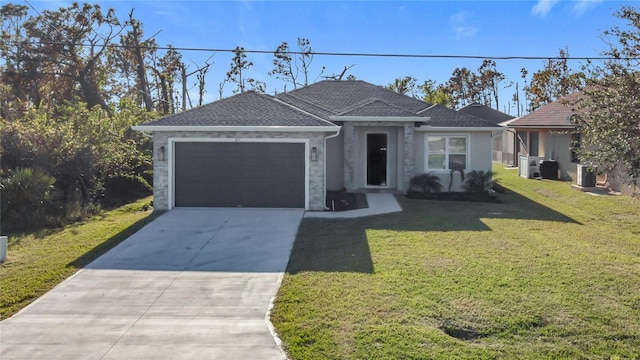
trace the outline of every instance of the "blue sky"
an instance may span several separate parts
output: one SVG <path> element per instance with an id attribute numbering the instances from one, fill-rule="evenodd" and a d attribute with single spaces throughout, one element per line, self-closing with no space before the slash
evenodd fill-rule
<path id="1" fill-rule="evenodd" d="M 621 23 L 612 14 L 623 5 L 640 6 L 640 1 L 578 0 L 496 1 L 264 1 L 95 1 L 105 8 L 115 8 L 120 19 L 125 19 L 131 8 L 135 8 L 135 16 L 142 21 L 147 37 L 158 32 L 155 38 L 160 45 L 171 44 L 175 47 L 229 49 L 241 46 L 247 49 L 273 51 L 283 40 L 293 45 L 298 37 L 308 38 L 314 50 L 324 52 L 503 56 L 556 56 L 560 48 L 568 47 L 571 56 L 582 57 L 598 56 L 607 47 L 601 38 L 603 31 Z M 315 56 L 310 77 L 315 79 L 324 65 L 326 74 L 338 73 L 346 66 L 356 65 L 348 72 L 359 79 L 382 85 L 392 82 L 394 78 L 410 75 L 421 81 L 432 79 L 440 83 L 446 83 L 455 67 L 467 67 L 476 71 L 482 60 L 448 59 L 415 59 Z M 211 56 L 214 63 L 207 77 L 208 101 L 218 98 L 218 86 L 228 70 L 232 54 L 182 51 L 184 60 L 193 69 Z M 284 84 L 266 74 L 272 69 L 272 55 L 249 54 L 247 59 L 255 63 L 248 75 L 267 82 L 267 92 L 282 91 Z M 520 81 L 520 68 L 525 67 L 532 73 L 542 67 L 542 60 L 497 60 L 498 70 L 506 74 L 509 80 Z M 29 0 L 30 4 L 38 10 L 67 6 L 71 2 Z M 510 99 L 512 90 L 506 90 L 502 96 L 502 104 Z M 571 67 L 578 70 L 581 62 L 572 62 Z M 231 86 L 227 85 L 225 93 L 230 94 Z"/>

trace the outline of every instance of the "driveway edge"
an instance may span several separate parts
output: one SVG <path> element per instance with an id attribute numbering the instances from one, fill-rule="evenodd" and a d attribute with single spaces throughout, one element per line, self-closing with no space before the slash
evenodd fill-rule
<path id="1" fill-rule="evenodd" d="M 288 358 L 282 344 L 282 340 L 279 337 L 275 329 L 275 328 L 270 320 L 271 311 L 274 305 L 277 295 L 276 291 L 276 295 L 271 298 L 267 312 L 265 316 L 265 321 L 270 332 L 273 338 L 273 339 L 281 353 L 283 360 L 288 360 Z M 280 273 L 277 280 L 277 289 L 279 290 L 285 273 Z"/>

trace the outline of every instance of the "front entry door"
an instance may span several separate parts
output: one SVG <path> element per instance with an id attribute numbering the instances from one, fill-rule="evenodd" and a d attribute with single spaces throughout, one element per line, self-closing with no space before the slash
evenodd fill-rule
<path id="1" fill-rule="evenodd" d="M 379 133 L 371 133 L 367 135 L 367 186 L 387 186 L 387 147 L 388 143 L 387 134 Z"/>

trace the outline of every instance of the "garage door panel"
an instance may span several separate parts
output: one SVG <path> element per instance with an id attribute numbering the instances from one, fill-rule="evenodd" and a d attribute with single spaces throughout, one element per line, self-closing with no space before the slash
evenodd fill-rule
<path id="1" fill-rule="evenodd" d="M 294 207 L 301 208 L 305 206 L 305 145 L 301 143 L 184 143 L 180 142 L 175 144 L 175 206 L 248 207 Z"/>

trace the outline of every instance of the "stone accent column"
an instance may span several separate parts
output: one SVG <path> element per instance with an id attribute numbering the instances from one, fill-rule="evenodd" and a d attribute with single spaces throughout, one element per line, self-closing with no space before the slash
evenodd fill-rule
<path id="1" fill-rule="evenodd" d="M 168 182 L 169 178 L 169 171 L 168 167 L 170 150 L 168 146 L 167 136 L 155 131 L 153 141 L 153 179 L 154 183 L 153 190 L 154 201 L 153 199 L 154 210 L 167 210 L 169 207 L 169 199 L 168 194 L 169 190 L 169 186 Z M 163 145 L 165 148 L 165 159 L 160 161 L 158 158 L 159 150 Z"/>
<path id="2" fill-rule="evenodd" d="M 403 134 L 404 132 L 404 177 L 403 175 L 404 182 L 403 184 L 398 184 L 398 188 L 401 185 L 403 190 L 407 190 L 411 179 L 415 174 L 416 165 L 415 142 L 415 123 L 409 123 L 404 125 Z"/>
<path id="3" fill-rule="evenodd" d="M 347 191 L 352 191 L 356 190 L 354 183 L 356 160 L 357 155 L 356 150 L 356 142 L 355 129 L 353 125 L 345 122 L 342 129 L 343 133 L 344 145 L 344 186 Z"/>

